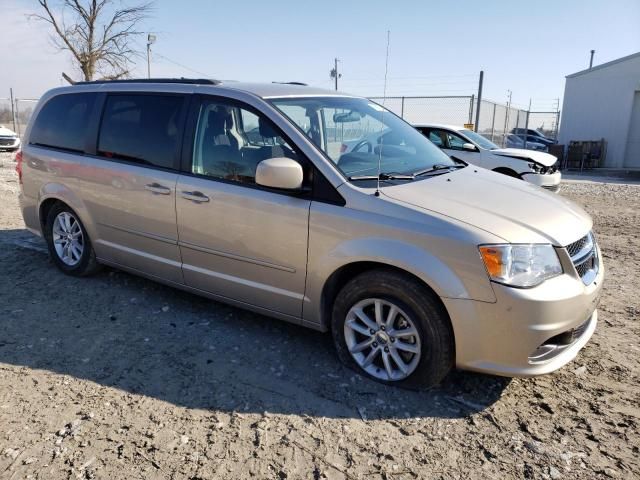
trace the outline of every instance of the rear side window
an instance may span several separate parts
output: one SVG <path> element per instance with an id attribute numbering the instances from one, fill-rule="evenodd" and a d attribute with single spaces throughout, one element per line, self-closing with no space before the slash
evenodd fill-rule
<path id="1" fill-rule="evenodd" d="M 168 168 L 174 168 L 178 145 L 181 137 L 181 114 L 185 97 L 164 95 L 134 95 L 113 95 L 107 97 L 100 129 L 98 144 L 98 154 L 110 158 L 126 160 L 146 165 Z"/>
<path id="2" fill-rule="evenodd" d="M 35 121 L 30 134 L 29 143 L 34 145 L 64 149 L 69 151 L 84 152 L 89 119 L 96 97 L 96 93 L 76 93 L 59 95 L 49 100 L 40 111 Z"/>

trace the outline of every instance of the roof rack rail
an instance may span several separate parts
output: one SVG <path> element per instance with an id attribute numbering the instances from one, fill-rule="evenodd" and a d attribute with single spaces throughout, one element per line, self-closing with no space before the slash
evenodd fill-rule
<path id="1" fill-rule="evenodd" d="M 219 80 L 211 79 L 176 78 L 150 78 L 146 79 L 124 79 L 106 80 L 84 81 L 77 82 L 73 85 L 101 84 L 122 83 L 159 83 L 182 84 L 193 84 L 216 85 L 221 83 Z"/>
<path id="2" fill-rule="evenodd" d="M 308 86 L 308 84 L 302 82 L 294 81 L 282 82 L 278 81 L 274 81 L 271 83 L 276 84 L 284 84 L 293 85 L 304 86 Z"/>

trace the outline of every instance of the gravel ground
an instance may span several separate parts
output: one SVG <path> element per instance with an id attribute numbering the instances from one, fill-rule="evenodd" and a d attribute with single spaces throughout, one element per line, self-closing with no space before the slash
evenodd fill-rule
<path id="1" fill-rule="evenodd" d="M 640 474 L 640 330 L 638 324 L 640 313 L 640 185 L 568 184 L 561 193 L 585 205 L 594 218 L 608 273 L 600 308 L 600 324 L 593 338 L 574 362 L 552 375 L 531 379 L 508 379 L 454 371 L 439 388 L 420 393 L 388 388 L 367 380 L 340 366 L 326 335 L 236 309 L 110 269 L 88 279 L 76 279 L 60 274 L 46 257 L 41 244 L 25 231 L 17 204 L 18 183 L 8 153 L 0 155 L 0 478 L 19 479 L 213 479 L 269 478 L 388 479 L 443 478 L 638 478 Z"/>

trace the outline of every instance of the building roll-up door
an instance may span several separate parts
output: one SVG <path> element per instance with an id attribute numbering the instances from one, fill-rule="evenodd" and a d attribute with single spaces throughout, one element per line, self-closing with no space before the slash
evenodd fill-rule
<path id="1" fill-rule="evenodd" d="M 627 138 L 627 143 L 625 153 L 624 168 L 640 168 L 640 91 L 636 91 L 634 97 L 632 111 Z"/>

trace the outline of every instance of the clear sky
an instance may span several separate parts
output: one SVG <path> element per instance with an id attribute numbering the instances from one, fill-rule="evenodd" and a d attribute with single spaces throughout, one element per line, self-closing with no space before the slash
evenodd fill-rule
<path id="1" fill-rule="evenodd" d="M 476 92 L 478 70 L 485 70 L 485 98 L 505 102 L 508 89 L 513 90 L 513 103 L 525 107 L 532 97 L 534 109 L 548 109 L 563 92 L 565 75 L 587 68 L 590 48 L 596 50 L 595 65 L 640 51 L 640 0 L 588 0 L 486 1 L 460 0 L 453 2 L 422 0 L 338 0 L 311 2 L 299 0 L 188 1 L 156 0 L 153 15 L 142 25 L 143 30 L 157 33 L 152 64 L 152 76 L 203 76 L 251 81 L 300 81 L 332 89 L 329 73 L 336 56 L 342 73 L 339 89 L 362 95 L 382 95 L 387 30 L 391 31 L 390 56 L 387 95 L 466 95 Z M 57 52 L 48 38 L 48 26 L 25 17 L 38 6 L 34 0 L 0 0 L 3 14 L 0 35 L 0 97 L 7 97 L 11 86 L 20 98 L 37 97 L 49 88 L 61 85 L 60 71 L 80 77 L 70 64 L 68 52 Z M 146 59 L 137 59 L 136 75 L 146 76 Z"/>

